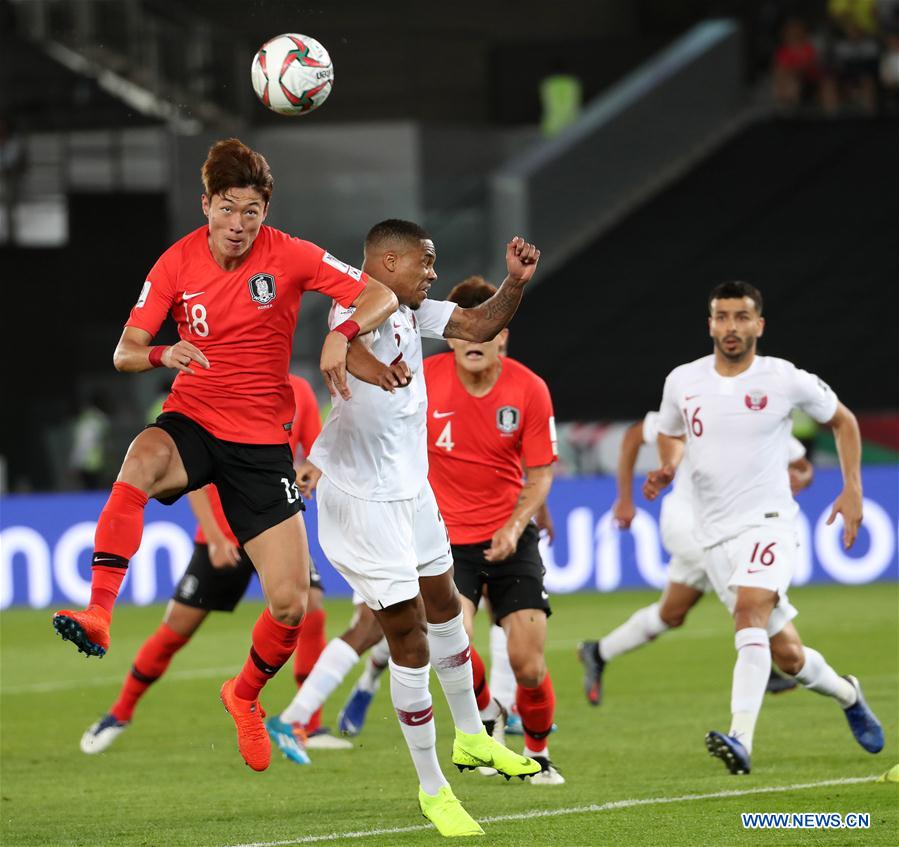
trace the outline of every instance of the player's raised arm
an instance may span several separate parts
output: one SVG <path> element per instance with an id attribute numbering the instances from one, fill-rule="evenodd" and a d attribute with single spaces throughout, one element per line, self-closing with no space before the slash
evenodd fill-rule
<path id="1" fill-rule="evenodd" d="M 469 341 L 480 342 L 492 340 L 512 319 L 523 296 L 524 285 L 533 277 L 540 255 L 540 250 L 517 235 L 506 246 L 507 276 L 495 294 L 479 306 L 467 309 L 456 307 L 445 327 L 443 334 L 445 338 L 456 338 Z"/>
<path id="2" fill-rule="evenodd" d="M 380 325 L 399 307 L 396 295 L 388 288 L 369 276 L 368 283 L 352 304 L 355 308 L 353 316 L 335 328 L 326 336 L 321 355 L 320 366 L 327 388 L 332 396 L 338 393 L 345 399 L 350 399 L 350 392 L 346 383 L 346 360 L 350 343 L 358 334 L 368 332 Z"/>
<path id="3" fill-rule="evenodd" d="M 206 369 L 210 367 L 209 361 L 199 349 L 189 342 L 182 340 L 171 346 L 151 346 L 152 335 L 143 329 L 129 326 L 125 328 L 114 352 L 113 360 L 115 368 L 121 372 L 138 373 L 162 366 L 175 369 L 192 375 L 191 363 Z"/>
<path id="4" fill-rule="evenodd" d="M 857 536 L 863 517 L 863 499 L 860 469 L 861 451 L 861 440 L 859 426 L 855 416 L 843 403 L 838 403 L 836 412 L 827 425 L 833 430 L 843 479 L 843 490 L 834 502 L 827 524 L 832 524 L 838 514 L 842 514 L 844 521 L 843 541 L 846 550 L 852 546 Z"/>

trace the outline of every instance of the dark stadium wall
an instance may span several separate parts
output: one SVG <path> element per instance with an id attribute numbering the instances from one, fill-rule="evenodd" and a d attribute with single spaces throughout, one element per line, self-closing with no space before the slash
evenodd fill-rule
<path id="1" fill-rule="evenodd" d="M 24 486 L 46 490 L 53 482 L 45 438 L 47 429 L 62 424 L 75 410 L 86 381 L 98 375 L 113 392 L 129 393 L 128 377 L 114 372 L 112 354 L 130 310 L 152 264 L 168 245 L 166 199 L 163 194 L 71 194 L 68 205 L 69 242 L 61 249 L 1 248 L 0 259 L 8 302 L 3 311 L 2 354 L 4 364 L 2 390 L 4 412 L 0 426 L 0 452 L 7 457 L 10 490 Z"/>
<path id="2" fill-rule="evenodd" d="M 899 121 L 886 120 L 768 121 L 749 128 L 533 288 L 511 326 L 511 353 L 537 371 L 550 384 L 560 420 L 634 419 L 659 405 L 664 377 L 674 366 L 712 352 L 706 324 L 706 296 L 715 283 L 737 277 L 754 283 L 764 294 L 767 325 L 760 352 L 784 357 L 826 379 L 852 409 L 873 411 L 899 408 L 899 352 L 894 325 L 899 309 L 899 253 L 896 248 L 896 223 L 899 219 L 899 170 L 896 166 Z"/>

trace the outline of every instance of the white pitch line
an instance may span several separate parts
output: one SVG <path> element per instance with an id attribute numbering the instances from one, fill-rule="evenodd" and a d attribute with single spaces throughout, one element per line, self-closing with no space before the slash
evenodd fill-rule
<path id="1" fill-rule="evenodd" d="M 58 691 L 79 689 L 89 687 L 99 687 L 121 683 L 128 671 L 124 670 L 121 674 L 114 676 L 90 676 L 80 680 L 53 680 L 0 687 L 0 695 L 9 695 L 31 693 L 45 693 Z M 237 668 L 236 664 L 222 667 L 190 670 L 172 671 L 166 674 L 166 680 L 190 680 L 212 678 L 223 675 L 234 675 Z"/>
<path id="2" fill-rule="evenodd" d="M 670 797 L 640 798 L 611 801 L 606 803 L 546 810 L 536 810 L 520 813 L 480 818 L 482 824 L 523 820 L 540 817 L 552 817 L 602 812 L 635 807 L 697 801 L 774 793 L 825 787 L 873 782 L 877 776 L 844 778 L 782 786 L 773 786 L 739 790 L 727 790 L 703 794 L 693 794 Z M 394 827 L 313 835 L 290 840 L 256 842 L 232 845 L 226 847 L 283 847 L 349 839 L 357 839 L 384 835 L 423 831 L 435 828 L 430 824 Z"/>

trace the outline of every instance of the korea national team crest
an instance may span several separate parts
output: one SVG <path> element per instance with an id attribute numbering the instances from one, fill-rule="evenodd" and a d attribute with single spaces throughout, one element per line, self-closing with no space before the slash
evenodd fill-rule
<path id="1" fill-rule="evenodd" d="M 762 410 L 767 406 L 768 398 L 764 391 L 758 390 L 750 390 L 750 392 L 745 395 L 744 401 L 747 408 L 754 411 Z"/>
<path id="2" fill-rule="evenodd" d="M 510 406 L 503 406 L 497 410 L 496 417 L 497 428 L 503 433 L 513 433 L 519 428 L 520 412 L 516 407 Z"/>
<path id="3" fill-rule="evenodd" d="M 270 303 L 276 297 L 275 278 L 270 274 L 264 273 L 260 273 L 255 275 L 248 280 L 248 284 L 252 300 L 263 305 Z"/>

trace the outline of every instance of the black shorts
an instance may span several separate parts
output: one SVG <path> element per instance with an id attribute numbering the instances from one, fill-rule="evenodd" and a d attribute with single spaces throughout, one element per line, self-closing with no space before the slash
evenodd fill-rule
<path id="1" fill-rule="evenodd" d="M 164 412 L 149 427 L 159 427 L 174 440 L 188 477 L 186 489 L 172 496 L 155 498 L 165 505 L 173 504 L 186 492 L 198 489 L 213 482 L 219 491 L 225 515 L 231 528 L 241 545 L 267 529 L 306 509 L 297 487 L 291 452 L 288 444 L 254 445 L 223 441 L 186 416 L 172 412 Z"/>
<path id="2" fill-rule="evenodd" d="M 246 592 L 254 571 L 253 564 L 244 550 L 240 547 L 240 560 L 236 566 L 232 567 L 215 568 L 211 563 L 207 544 L 196 543 L 187 569 L 175 588 L 172 599 L 185 605 L 209 611 L 233 611 Z"/>
<path id="3" fill-rule="evenodd" d="M 240 560 L 236 566 L 232 567 L 215 568 L 211 563 L 207 543 L 195 543 L 194 551 L 186 571 L 175 588 L 172 599 L 187 606 L 212 611 L 232 612 L 246 592 L 254 571 L 254 567 L 244 548 L 239 548 Z M 324 590 L 315 564 L 310 559 L 310 586 Z"/>
<path id="4" fill-rule="evenodd" d="M 522 534 L 515 552 L 508 560 L 496 563 L 486 562 L 484 553 L 490 546 L 490 541 L 473 544 L 451 546 L 454 562 L 454 580 L 459 592 L 477 607 L 482 595 L 482 587 L 486 586 L 494 621 L 497 625 L 509 613 L 524 609 L 543 610 L 548 618 L 552 613 L 543 580 L 545 571 L 538 547 L 539 535 L 536 525 L 530 524 Z"/>

